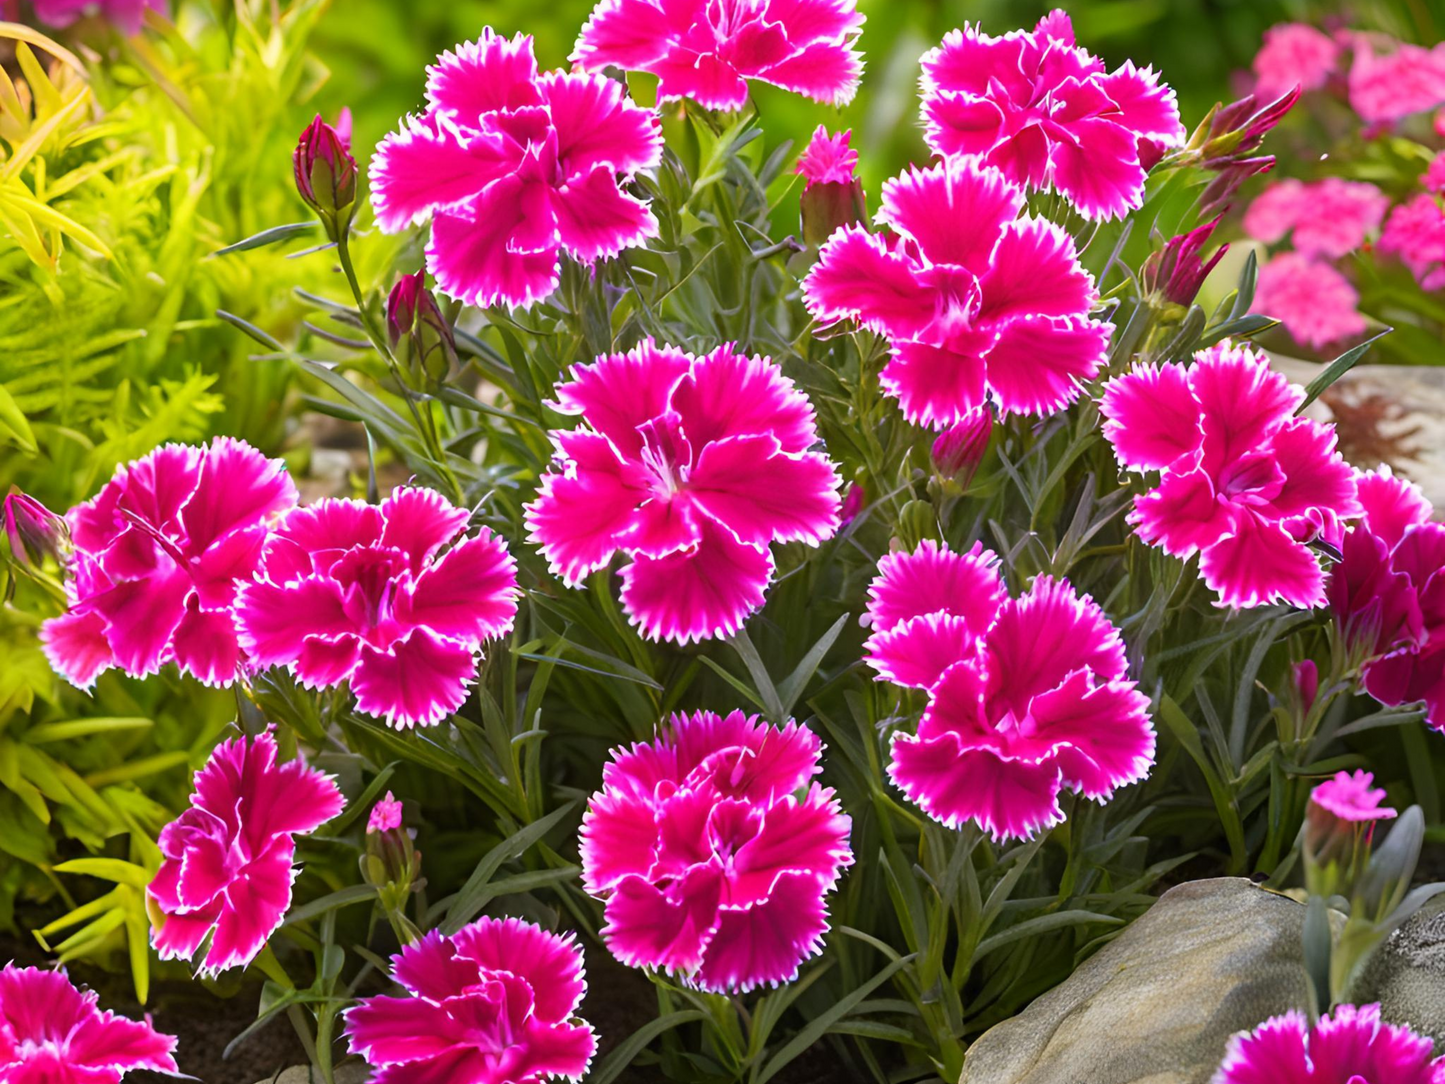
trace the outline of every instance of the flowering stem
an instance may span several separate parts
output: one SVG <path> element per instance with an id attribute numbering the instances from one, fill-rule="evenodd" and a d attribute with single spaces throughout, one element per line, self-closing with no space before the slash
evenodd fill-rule
<path id="1" fill-rule="evenodd" d="M 349 235 L 343 231 L 338 240 L 336 248 L 338 259 L 354 299 L 365 330 L 372 344 L 384 360 L 399 388 L 430 456 L 442 477 L 449 484 L 457 501 L 465 501 L 461 485 L 446 462 L 446 454 L 442 447 L 429 411 L 424 419 L 411 395 L 383 331 L 366 305 L 349 249 Z"/>

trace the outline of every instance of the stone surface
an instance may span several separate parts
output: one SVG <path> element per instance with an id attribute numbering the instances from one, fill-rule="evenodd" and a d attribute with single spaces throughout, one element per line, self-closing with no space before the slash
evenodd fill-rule
<path id="1" fill-rule="evenodd" d="M 1358 984 L 1356 999 L 1366 1003 L 1379 1000 L 1385 1018 L 1398 1023 L 1407 1023 L 1418 1031 L 1436 1038 L 1437 1051 L 1445 1047 L 1445 897 L 1438 897 L 1393 933 L 1367 964 Z"/>
<path id="2" fill-rule="evenodd" d="M 1304 1006 L 1308 991 L 1301 961 L 1301 930 L 1305 908 L 1292 900 L 1261 889 L 1242 877 L 1191 882 L 1171 889 L 1143 916 L 1077 970 L 1070 979 L 1032 1003 L 1023 1013 L 988 1030 L 969 1050 L 960 1084 L 1205 1084 L 1217 1068 L 1230 1034 L 1257 1026 L 1265 1017 Z"/>
<path id="3" fill-rule="evenodd" d="M 257 1082 L 257 1084 L 320 1084 L 322 1077 L 308 1066 L 291 1066 L 273 1077 Z M 365 1084 L 369 1076 L 368 1066 L 356 1060 L 335 1066 L 333 1072 L 335 1084 Z"/>

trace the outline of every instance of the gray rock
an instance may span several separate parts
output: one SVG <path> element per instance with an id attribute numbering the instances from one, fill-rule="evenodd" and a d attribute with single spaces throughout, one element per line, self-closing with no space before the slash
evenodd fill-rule
<path id="1" fill-rule="evenodd" d="M 323 1077 L 309 1066 L 291 1066 L 275 1076 L 257 1082 L 257 1084 L 322 1084 Z M 369 1078 L 369 1070 L 367 1065 L 357 1060 L 334 1066 L 333 1073 L 335 1084 L 364 1084 Z"/>
<path id="2" fill-rule="evenodd" d="M 1355 990 L 1354 999 L 1363 1003 L 1380 1001 L 1383 1016 L 1392 1022 L 1408 1024 L 1417 1031 L 1435 1037 L 1438 1050 L 1445 1048 L 1445 897 L 1438 897 L 1395 931 L 1368 962 Z"/>
<path id="3" fill-rule="evenodd" d="M 1205 1084 L 1220 1064 L 1228 1037 L 1290 1008 L 1304 1008 L 1308 995 L 1300 945 L 1304 908 L 1293 900 L 1261 889 L 1244 878 L 1221 878 L 1178 885 L 1058 987 L 1034 1001 L 1023 1013 L 988 1030 L 969 1050 L 960 1084 Z"/>

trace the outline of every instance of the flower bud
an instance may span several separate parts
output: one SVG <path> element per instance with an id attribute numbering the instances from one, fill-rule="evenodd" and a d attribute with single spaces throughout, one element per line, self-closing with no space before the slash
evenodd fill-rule
<path id="1" fill-rule="evenodd" d="M 974 409 L 960 421 L 942 432 L 932 445 L 932 457 L 936 467 L 940 473 L 953 479 L 964 489 L 970 484 L 987 451 L 993 427 L 993 416 L 989 407 L 983 406 Z"/>
<path id="2" fill-rule="evenodd" d="M 37 567 L 48 557 L 60 561 L 69 544 L 69 530 L 65 520 L 31 496 L 13 488 L 3 502 L 4 526 L 12 558 L 17 564 L 28 567 Z"/>
<path id="3" fill-rule="evenodd" d="M 1221 220 L 1221 215 L 1189 232 L 1172 238 L 1166 242 L 1162 250 L 1151 254 L 1145 261 L 1140 275 L 1145 292 L 1158 295 L 1171 304 L 1186 307 L 1193 303 L 1205 279 L 1229 248 L 1228 244 L 1220 245 L 1206 262 L 1201 256 L 1203 248 Z"/>
<path id="4" fill-rule="evenodd" d="M 855 482 L 850 486 L 840 509 L 840 526 L 846 526 L 861 512 L 866 503 L 866 492 L 861 484 Z"/>
<path id="5" fill-rule="evenodd" d="M 414 848 L 411 832 L 403 828 L 403 804 L 389 790 L 384 798 L 378 801 L 370 813 L 366 833 L 366 851 L 360 862 L 363 878 L 379 891 L 384 906 L 399 913 L 404 910 L 406 900 L 420 874 L 420 854 Z"/>
<path id="6" fill-rule="evenodd" d="M 1381 805 L 1386 791 L 1372 787 L 1373 777 L 1369 772 L 1357 771 L 1353 774 L 1342 771 L 1313 790 L 1307 810 L 1302 854 L 1304 859 L 1306 886 L 1311 894 L 1328 898 L 1336 895 L 1349 896 L 1370 867 L 1370 851 L 1376 821 L 1396 818 L 1396 810 Z"/>
<path id="7" fill-rule="evenodd" d="M 444 379 L 456 359 L 456 349 L 453 329 L 442 313 L 432 293 L 425 288 L 425 270 L 400 278 L 389 295 L 386 307 L 387 334 L 394 352 L 404 337 L 409 341 L 408 352 L 413 371 L 436 380 Z"/>
<path id="8" fill-rule="evenodd" d="M 1314 704 L 1318 693 L 1319 680 L 1318 667 L 1312 659 L 1303 659 L 1292 666 L 1292 685 L 1302 713 L 1308 713 Z"/>
<path id="9" fill-rule="evenodd" d="M 795 171 L 805 177 L 805 187 L 800 199 L 801 231 L 806 243 L 819 246 L 842 225 L 867 222 L 866 199 L 859 179 L 854 174 L 858 154 L 848 147 L 851 130 L 831 137 L 820 124 L 795 167 Z"/>
<path id="10" fill-rule="evenodd" d="M 356 192 L 357 166 L 349 151 L 349 137 L 327 123 L 318 115 L 303 132 L 293 155 L 294 181 L 303 200 L 321 219 L 331 241 L 337 241 L 348 229 L 353 215 Z M 349 130 L 349 118 L 344 115 L 341 121 L 343 130 Z"/>
<path id="11" fill-rule="evenodd" d="M 1211 169 L 1216 175 L 1207 183 L 1199 198 L 1200 215 L 1205 216 L 1221 214 L 1230 206 L 1237 191 L 1249 178 L 1272 171 L 1277 161 L 1273 154 L 1255 157 L 1223 160 L 1216 164 L 1205 163 L 1205 167 Z"/>

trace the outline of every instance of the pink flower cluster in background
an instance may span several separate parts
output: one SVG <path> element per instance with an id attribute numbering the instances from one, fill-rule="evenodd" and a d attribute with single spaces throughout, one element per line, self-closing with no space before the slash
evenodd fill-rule
<path id="1" fill-rule="evenodd" d="M 1056 224 L 1024 215 L 1023 192 L 998 170 L 967 159 L 953 159 L 926 169 L 914 167 L 884 184 L 877 220 L 892 233 L 870 233 L 860 226 L 843 227 L 825 245 L 804 283 L 804 299 L 814 318 L 829 322 L 851 317 L 890 340 L 893 353 L 880 378 L 910 421 L 938 428 L 953 425 L 992 398 L 1002 413 L 1053 413 L 1079 397 L 1080 383 L 1095 376 L 1103 365 L 1111 326 L 1089 316 L 1096 297 L 1093 278 L 1081 267 L 1072 237 Z"/>
<path id="2" fill-rule="evenodd" d="M 571 58 L 583 71 L 596 71 L 609 66 L 657 75 L 659 101 L 689 98 L 710 109 L 737 110 L 748 102 L 748 79 L 771 84 L 821 102 L 841 107 L 853 98 L 864 66 L 855 42 L 864 19 L 853 0 L 710 0 L 706 3 L 672 3 L 661 0 L 601 0 L 581 32 Z"/>
<path id="3" fill-rule="evenodd" d="M 728 344 L 700 357 L 647 340 L 630 351 L 574 367 L 571 380 L 557 387 L 557 409 L 583 419 L 586 428 L 554 433 L 559 460 L 526 510 L 526 522 L 555 574 L 574 587 L 622 551 L 632 559 L 621 571 L 623 604 L 630 620 L 649 638 L 683 643 L 731 634 L 761 605 L 774 568 L 771 544 L 796 540 L 815 546 L 837 532 L 841 502 L 837 472 L 826 456 L 812 449 L 818 440 L 812 406 L 769 358 L 741 356 Z"/>
<path id="4" fill-rule="evenodd" d="M 1445 525 L 1432 521 L 1433 509 L 1417 487 L 1384 469 L 1358 475 L 1358 495 L 1363 514 L 1341 542 L 1342 559 L 1333 572 L 1329 586 L 1329 598 L 1345 642 L 1355 656 L 1364 658 L 1363 685 L 1380 702 L 1392 706 L 1424 700 L 1430 725 L 1445 732 Z"/>
<path id="5" fill-rule="evenodd" d="M 1141 160 L 1141 143 L 1147 142 L 1156 161 L 1160 150 L 1183 145 L 1185 134 L 1174 93 L 1151 68 L 1138 69 L 1128 60 L 1111 74 L 1102 61 L 1077 45 L 1068 14 L 1055 9 L 1030 32 L 1017 31 L 995 38 L 970 25 L 946 34 L 941 45 L 921 57 L 925 139 L 935 154 L 979 156 L 1020 187 L 1058 190 L 1088 219 L 1112 219 L 1142 205 L 1146 169 Z"/>
<path id="6" fill-rule="evenodd" d="M 1256 76 L 1255 95 L 1262 100 L 1272 100 L 1288 93 L 1296 87 L 1307 93 L 1324 87 L 1336 69 L 1342 54 L 1342 46 L 1334 37 L 1308 24 L 1289 23 L 1276 25 L 1265 31 L 1261 48 L 1254 58 L 1253 65 Z"/>
<path id="7" fill-rule="evenodd" d="M 94 499 L 71 510 L 67 516 L 74 552 L 66 587 L 71 602 L 68 614 L 44 622 L 41 638 L 51 666 L 74 685 L 88 690 L 102 671 L 114 667 L 138 678 L 154 673 L 169 661 L 207 685 L 230 685 L 242 660 L 233 613 L 238 586 L 255 573 L 271 521 L 296 504 L 297 491 L 280 460 L 269 460 L 244 442 L 220 436 L 204 448 L 169 444 L 120 469 Z"/>
<path id="8" fill-rule="evenodd" d="M 427 111 L 381 141 L 371 164 L 372 202 L 380 228 L 391 233 L 431 216 L 428 266 L 440 290 L 467 303 L 525 305 L 550 295 L 558 283 L 560 253 L 588 264 L 642 243 L 657 232 L 657 222 L 644 202 L 622 190 L 621 182 L 661 161 L 661 138 L 656 117 L 627 99 L 623 85 L 599 75 L 556 71 L 538 75 L 530 35 L 504 39 L 486 28 L 480 38 L 442 55 L 428 71 Z"/>
<path id="9" fill-rule="evenodd" d="M 136 1021 L 99 1009 L 95 992 L 77 990 L 62 972 L 7 964 L 0 972 L 0 1081 L 12 1084 L 117 1084 L 132 1069 L 179 1075 L 174 1053 L 176 1038 L 156 1032 L 149 1021 Z"/>
<path id="10" fill-rule="evenodd" d="M 1210 1084 L 1385 1084 L 1445 1084 L 1445 1058 L 1432 1058 L 1432 1040 L 1405 1027 L 1383 1022 L 1378 1005 L 1339 1005 L 1311 1025 L 1300 1012 L 1292 1011 L 1268 1019 L 1252 1032 L 1240 1033 L 1230 1040 L 1226 1056 Z"/>
<path id="11" fill-rule="evenodd" d="M 1136 499 L 1130 519 L 1142 540 L 1185 560 L 1199 554 L 1201 575 L 1224 606 L 1251 607 L 1282 600 L 1299 607 L 1315 607 L 1325 601 L 1325 577 L 1308 543 L 1318 537 L 1338 538 L 1342 521 L 1359 514 L 1353 472 L 1336 449 L 1335 429 L 1294 414 L 1304 392 L 1270 369 L 1266 356 L 1249 346 L 1235 347 L 1226 342 L 1197 353 L 1192 366 L 1144 364 L 1106 384 L 1101 404 L 1105 433 L 1122 468 L 1142 473 L 1159 471 L 1160 485 Z"/>
<path id="12" fill-rule="evenodd" d="M 1297 342 L 1317 350 L 1325 349 L 1364 332 L 1369 324 L 1357 309 L 1359 294 L 1345 275 L 1329 263 L 1293 252 L 1285 252 L 1271 258 L 1259 270 L 1251 311 L 1277 319 Z"/>
<path id="13" fill-rule="evenodd" d="M 240 737 L 221 742 L 195 776 L 190 808 L 162 830 L 157 843 L 164 858 L 147 892 L 164 919 L 152 932 L 152 943 L 162 959 L 192 958 L 209 936 L 211 941 L 199 970 L 211 973 L 250 963 L 280 925 L 291 901 L 296 835 L 310 832 L 340 813 L 345 803 L 332 778 L 295 760 L 277 764 L 278 750 L 274 735 L 269 731 L 253 738 Z"/>
<path id="14" fill-rule="evenodd" d="M 1431 188 L 1396 206 L 1391 212 L 1381 236 L 1378 251 L 1397 256 L 1425 290 L 1445 290 L 1445 206 L 1441 205 L 1440 188 Z M 1428 185 L 1445 185 L 1445 170 L 1438 166 L 1439 158 L 1422 180 Z"/>
<path id="15" fill-rule="evenodd" d="M 138 34 L 142 27 L 145 11 L 149 9 L 165 14 L 169 11 L 167 0 L 32 0 L 36 20 L 52 27 L 63 28 L 69 26 L 85 15 L 96 12 L 127 35 Z M 0 5 L 0 17 L 14 19 L 18 13 L 13 11 L 7 12 Z"/>
<path id="16" fill-rule="evenodd" d="M 518 606 L 515 563 L 502 541 L 485 528 L 474 536 L 463 536 L 470 516 L 430 489 L 399 488 L 376 506 L 353 500 L 329 499 L 287 514 L 265 545 L 260 579 L 242 589 L 237 608 L 243 642 L 254 666 L 288 665 L 302 684 L 313 689 L 349 682 L 358 709 L 401 728 L 432 725 L 460 707 L 475 676 L 482 643 L 509 632 Z"/>
<path id="17" fill-rule="evenodd" d="M 408 995 L 364 997 L 344 1014 L 351 1052 L 364 1057 L 373 1069 L 372 1084 L 537 1084 L 556 1077 L 577 1081 L 585 1074 L 597 1044 L 591 1025 L 573 1019 L 586 991 L 582 954 L 572 935 L 561 936 L 519 919 L 483 917 L 448 937 L 434 929 L 392 957 L 392 977 Z"/>
<path id="18" fill-rule="evenodd" d="M 894 734 L 889 775 L 906 795 L 950 829 L 971 820 L 997 840 L 1028 837 L 1065 819 L 1058 798 L 1064 787 L 1105 802 L 1117 788 L 1143 779 L 1154 761 L 1155 736 L 1147 712 L 1148 700 L 1129 678 L 1121 636 L 1092 598 L 1078 595 L 1068 582 L 1040 575 L 1026 595 L 1010 599 L 998 574 L 995 555 L 978 544 L 962 555 L 925 540 L 915 552 L 885 555 L 870 589 L 868 661 L 883 679 L 929 690 L 929 701 L 915 734 Z"/>
<path id="19" fill-rule="evenodd" d="M 841 813 L 833 792 L 809 781 L 820 770 L 821 743 L 811 731 L 793 722 L 779 729 L 736 711 L 724 717 L 707 712 L 673 716 L 669 730 L 655 741 L 617 749 L 603 771 L 603 788 L 592 796 L 580 832 L 584 887 L 606 901 L 604 938 L 617 958 L 632 966 L 659 968 L 711 992 L 743 991 L 793 980 L 802 962 L 820 951 L 829 925 L 825 897 L 854 858 L 849 845 L 850 817 Z"/>

